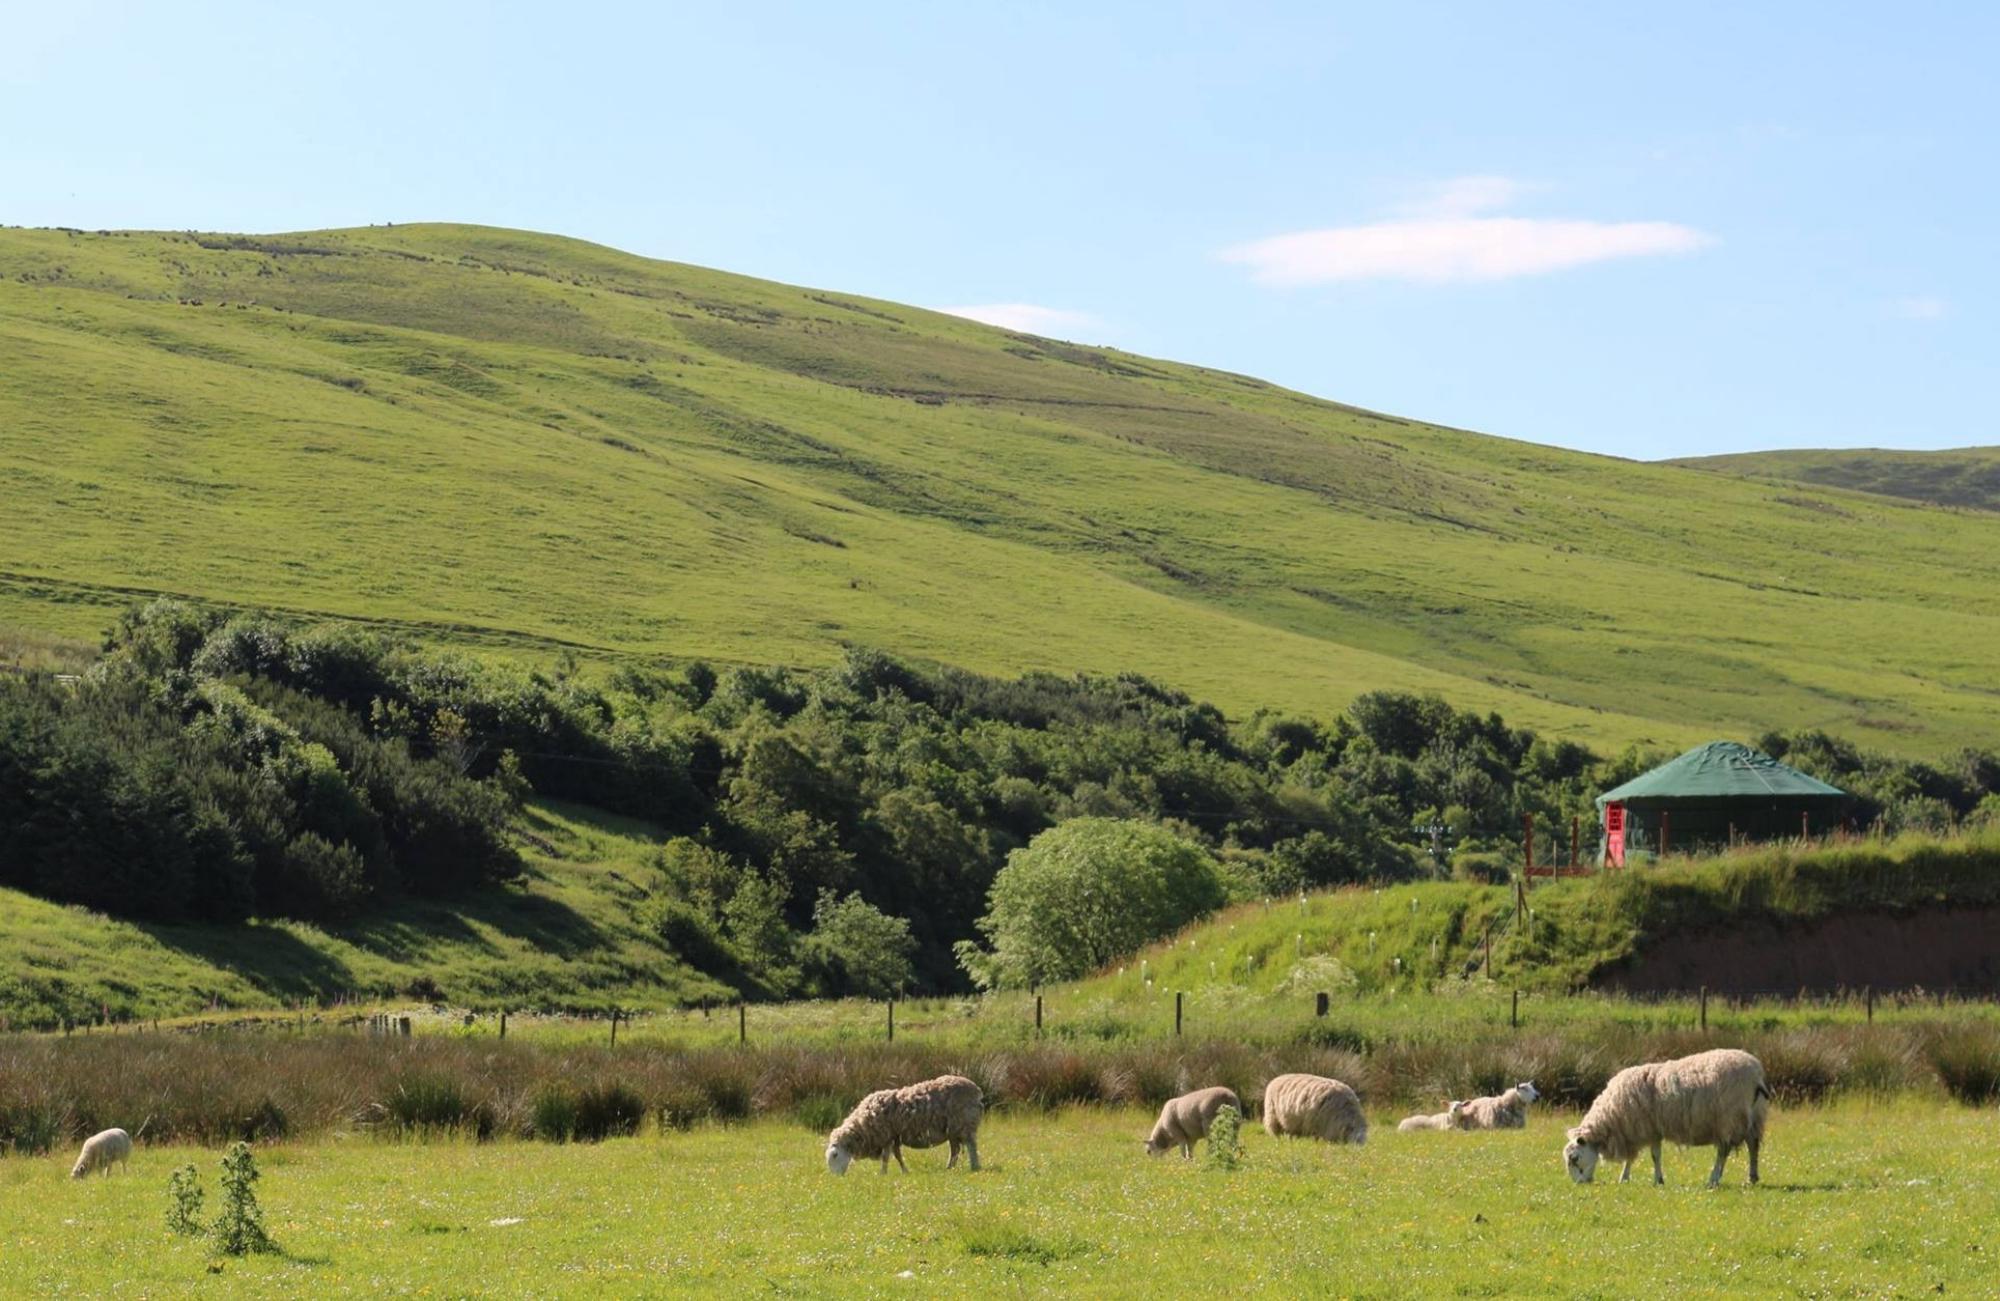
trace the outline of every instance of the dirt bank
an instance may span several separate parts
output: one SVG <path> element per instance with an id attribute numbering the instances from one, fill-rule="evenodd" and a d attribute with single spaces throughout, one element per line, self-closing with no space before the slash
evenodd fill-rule
<path id="1" fill-rule="evenodd" d="M 1721 994 L 1827 992 L 1871 986 L 1878 990 L 1910 988 L 2000 991 L 2000 907 L 1937 907 L 1900 914 L 1876 913 L 1838 915 L 1814 924 L 1782 927 L 1766 923 L 1663 938 L 1647 945 L 1630 964 L 1601 974 L 1594 983 L 1598 988 L 1637 992 L 1691 990 L 1704 985 Z"/>

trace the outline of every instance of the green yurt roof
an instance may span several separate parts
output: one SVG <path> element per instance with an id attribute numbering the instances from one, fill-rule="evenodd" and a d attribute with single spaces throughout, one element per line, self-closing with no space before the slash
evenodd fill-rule
<path id="1" fill-rule="evenodd" d="M 1602 795 L 1595 801 L 1600 807 L 1608 803 L 1651 800 L 1733 798 L 1840 798 L 1846 793 L 1790 767 L 1765 754 L 1737 743 L 1718 740 L 1687 752 Z"/>

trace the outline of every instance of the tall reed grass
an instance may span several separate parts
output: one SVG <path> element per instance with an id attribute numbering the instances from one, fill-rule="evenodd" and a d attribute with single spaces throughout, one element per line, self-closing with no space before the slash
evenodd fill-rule
<path id="1" fill-rule="evenodd" d="M 1285 1039 L 1256 1042 L 1195 1038 L 1146 1042 L 1060 1042 L 980 1048 L 915 1044 L 785 1045 L 679 1050 L 643 1043 L 614 1049 L 435 1035 L 379 1039 L 331 1032 L 293 1036 L 239 1034 L 0 1038 L 0 1151 L 35 1153 L 116 1124 L 148 1140 L 207 1144 L 345 1134 L 414 1140 L 513 1137 L 571 1141 L 772 1116 L 824 1131 L 869 1090 L 956 1071 L 976 1080 L 993 1107 L 1047 1110 L 1074 1105 L 1156 1106 L 1175 1094 L 1210 1084 L 1228 1085 L 1253 1106 L 1272 1074 L 1303 1070 L 1345 1079 L 1373 1106 L 1430 1106 L 1533 1079 L 1554 1107 L 1582 1107 L 1625 1065 L 1732 1043 L 1760 1055 L 1780 1105 L 1812 1105 L 1844 1095 L 1917 1094 L 1982 1106 L 2000 1097 L 2000 1025 L 1942 1021 L 1833 1025 L 1724 1034 L 1602 1025 L 1581 1031 L 1535 1030 L 1368 1042 L 1309 1029 Z"/>

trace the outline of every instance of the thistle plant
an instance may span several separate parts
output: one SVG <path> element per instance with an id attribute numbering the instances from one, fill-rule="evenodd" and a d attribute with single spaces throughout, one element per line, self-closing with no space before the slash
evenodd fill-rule
<path id="1" fill-rule="evenodd" d="M 171 1233 L 181 1236 L 196 1236 L 202 1232 L 201 1216 L 204 1194 L 195 1165 L 189 1164 L 173 1172 L 169 1181 L 166 1226 Z"/>
<path id="2" fill-rule="evenodd" d="M 274 1251 L 277 1245 L 267 1235 L 252 1184 L 260 1177 L 249 1144 L 239 1141 L 229 1148 L 222 1161 L 222 1207 L 210 1231 L 218 1250 L 224 1254 L 238 1256 L 254 1252 Z"/>
<path id="3" fill-rule="evenodd" d="M 1209 1169 L 1221 1171 L 1233 1171 L 1241 1167 L 1242 1159 L 1240 1133 L 1242 1117 L 1238 1109 L 1232 1106 L 1222 1106 L 1210 1122 L 1207 1140 L 1206 1161 Z"/>

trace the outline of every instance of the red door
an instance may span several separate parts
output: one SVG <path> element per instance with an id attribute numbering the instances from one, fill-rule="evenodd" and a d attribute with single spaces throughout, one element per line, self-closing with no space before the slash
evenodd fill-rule
<path id="1" fill-rule="evenodd" d="M 1606 852 L 1608 865 L 1616 867 L 1623 867 L 1625 854 L 1625 810 L 1621 804 L 1614 803 L 1606 806 L 1605 812 Z"/>

